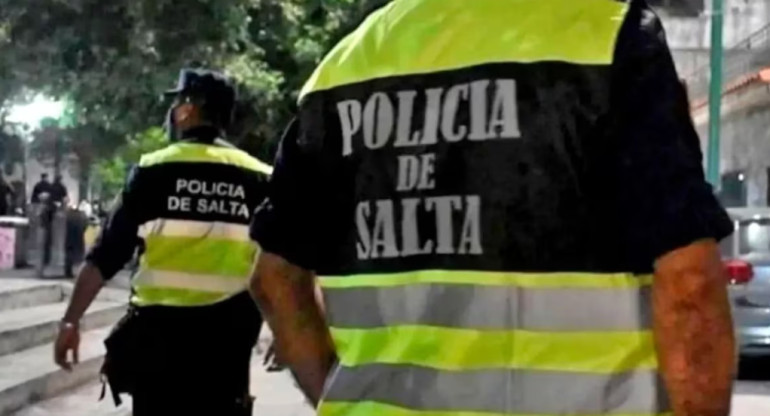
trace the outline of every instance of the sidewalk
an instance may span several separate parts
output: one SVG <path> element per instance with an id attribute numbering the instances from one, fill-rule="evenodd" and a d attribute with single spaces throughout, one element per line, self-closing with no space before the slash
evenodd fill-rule
<path id="1" fill-rule="evenodd" d="M 70 282 L 74 283 L 74 279 L 68 279 L 58 275 L 57 270 L 54 268 L 47 269 L 46 277 L 42 278 L 38 277 L 37 272 L 35 268 L 26 268 L 24 269 L 0 270 L 0 279 L 25 279 L 36 280 L 46 282 Z M 107 287 L 110 287 L 129 290 L 130 286 L 130 272 L 125 270 L 120 272 L 112 279 L 107 283 Z"/>
<path id="2" fill-rule="evenodd" d="M 252 374 L 251 391 L 256 397 L 253 416 L 314 416 L 315 412 L 306 404 L 301 394 L 294 386 L 292 379 L 287 372 L 277 373 L 267 373 L 262 366 L 262 356 L 255 355 L 252 362 Z M 101 385 L 97 383 L 92 383 L 59 397 L 29 407 L 12 416 L 130 416 L 130 397 L 123 395 L 124 403 L 120 408 L 115 408 L 109 396 L 103 401 L 98 401 L 101 391 Z"/>
<path id="3" fill-rule="evenodd" d="M 264 354 L 273 336 L 266 325 L 261 332 L 259 342 L 252 359 L 252 375 L 251 392 L 256 398 L 254 415 L 285 416 L 314 416 L 313 410 L 307 406 L 300 392 L 295 387 L 292 379 L 288 373 L 267 373 L 262 364 Z M 125 397 L 125 402 L 121 408 L 116 409 L 111 400 L 98 401 L 101 391 L 101 385 L 96 381 L 49 400 L 35 404 L 15 414 L 15 416 L 130 416 L 130 397 Z M 0 270 L 0 288 L 11 290 L 32 285 L 39 285 L 39 282 L 50 282 L 71 284 L 71 280 L 53 279 L 38 279 L 34 269 Z M 112 295 L 124 301 L 128 300 L 129 279 L 128 272 L 122 272 L 109 282 L 108 287 L 113 288 Z"/>

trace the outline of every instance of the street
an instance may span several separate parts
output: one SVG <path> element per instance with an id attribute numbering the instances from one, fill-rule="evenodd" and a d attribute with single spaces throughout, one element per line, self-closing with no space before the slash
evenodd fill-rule
<path id="1" fill-rule="evenodd" d="M 736 383 L 734 392 L 732 416 L 759 416 L 770 415 L 770 359 L 742 359 L 740 365 L 738 379 Z"/>

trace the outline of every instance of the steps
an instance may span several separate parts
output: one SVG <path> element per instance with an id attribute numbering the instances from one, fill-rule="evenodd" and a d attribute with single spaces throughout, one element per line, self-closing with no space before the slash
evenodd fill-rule
<path id="1" fill-rule="evenodd" d="M 66 307 L 65 301 L 56 303 L 6 311 L 0 314 L 0 356 L 23 350 L 40 344 L 53 342 L 57 333 L 59 322 L 65 311 Z M 111 325 L 119 319 L 125 313 L 125 306 L 113 302 L 96 301 L 91 306 L 88 313 L 81 322 L 81 327 L 84 331 Z"/>
<path id="2" fill-rule="evenodd" d="M 112 326 L 125 312 L 128 294 L 123 290 L 106 289 L 91 306 L 82 320 L 82 335 L 80 349 L 80 364 L 70 373 L 58 368 L 53 361 L 53 345 L 58 329 L 58 323 L 63 315 L 72 287 L 69 282 L 55 282 L 26 279 L 16 279 L 0 278 L 0 416 L 5 416 L 33 403 L 53 397 L 96 379 L 104 354 L 103 341 Z"/>
<path id="3" fill-rule="evenodd" d="M 51 283 L 37 283 L 30 281 L 19 279 L 3 279 L 2 288 L 0 291 L 0 311 L 8 310 L 43 304 L 58 302 L 62 300 L 62 289 L 60 285 Z"/>

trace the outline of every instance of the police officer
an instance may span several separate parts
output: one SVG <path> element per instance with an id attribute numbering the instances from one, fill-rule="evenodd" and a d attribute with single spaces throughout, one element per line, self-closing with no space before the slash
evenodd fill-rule
<path id="1" fill-rule="evenodd" d="M 251 286 L 275 335 L 282 356 L 321 415 L 567 415 L 658 414 L 726 416 L 729 412 L 734 345 L 728 301 L 716 242 L 731 232 L 730 222 L 703 177 L 699 144 L 673 64 L 659 20 L 643 1 L 583 0 L 502 1 L 498 0 L 395 0 L 375 12 L 326 56 L 300 93 L 298 116 L 284 135 L 266 204 L 256 213 L 251 234 L 264 248 Z M 313 301 L 314 273 L 323 289 L 325 315 Z"/>
<path id="2" fill-rule="evenodd" d="M 132 291 L 130 312 L 106 342 L 108 351 L 104 370 L 114 393 L 129 392 L 133 397 L 134 415 L 208 414 L 215 415 L 250 415 L 251 400 L 248 393 L 250 356 L 261 326 L 261 316 L 246 291 L 249 270 L 259 247 L 248 239 L 248 225 L 253 211 L 264 197 L 266 180 L 272 168 L 223 141 L 224 131 L 229 125 L 235 101 L 235 90 L 223 75 L 205 70 L 182 70 L 178 88 L 167 93 L 174 97 L 167 123 L 172 142 L 166 149 L 145 155 L 130 175 L 120 198 L 81 271 L 55 346 L 56 362 L 69 369 L 77 359 L 80 319 L 103 285 L 129 261 L 138 247 L 142 250 L 141 264 L 131 280 Z"/>

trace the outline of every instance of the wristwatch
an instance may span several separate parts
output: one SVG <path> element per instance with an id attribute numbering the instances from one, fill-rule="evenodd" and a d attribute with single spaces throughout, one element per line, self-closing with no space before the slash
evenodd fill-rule
<path id="1" fill-rule="evenodd" d="M 79 323 L 74 323 L 63 320 L 59 322 L 59 329 L 61 330 L 65 330 L 78 329 L 79 327 Z"/>

